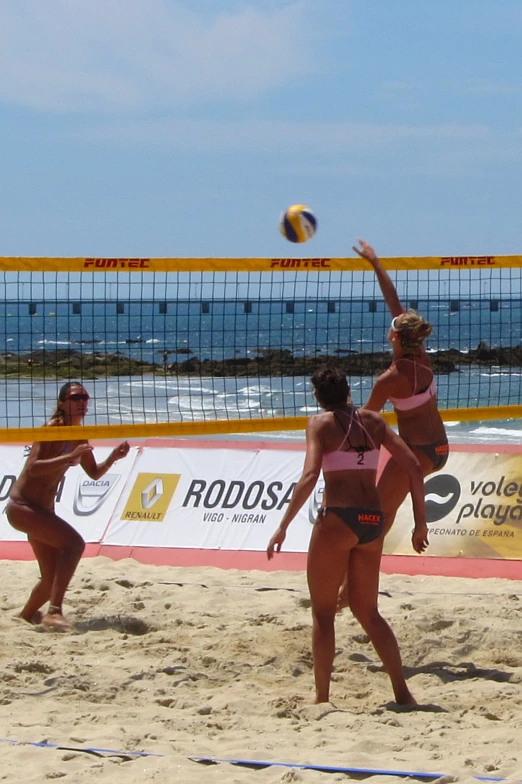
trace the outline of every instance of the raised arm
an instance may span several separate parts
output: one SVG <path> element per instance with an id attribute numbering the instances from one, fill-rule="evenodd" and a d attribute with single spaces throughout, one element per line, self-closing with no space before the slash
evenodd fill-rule
<path id="1" fill-rule="evenodd" d="M 377 378 L 374 383 L 368 399 L 361 407 L 362 409 L 377 412 L 382 410 L 389 397 L 389 383 L 386 374 L 381 377 Z"/>
<path id="2" fill-rule="evenodd" d="M 55 457 L 48 457 L 49 445 L 50 442 L 37 442 L 33 444 L 28 460 L 32 476 L 39 477 L 51 476 L 56 474 L 57 470 L 63 470 L 64 472 L 73 465 L 77 465 L 86 455 L 92 456 L 92 447 L 86 442 L 79 444 L 72 452 Z"/>
<path id="3" fill-rule="evenodd" d="M 130 446 L 126 440 L 115 447 L 106 459 L 98 464 L 95 459 L 91 447 L 89 452 L 86 452 L 82 455 L 81 462 L 82 467 L 89 477 L 96 480 L 102 477 L 112 466 L 116 461 L 123 458 L 129 453 Z"/>
<path id="4" fill-rule="evenodd" d="M 306 437 L 307 449 L 302 474 L 295 487 L 289 504 L 278 528 L 270 540 L 267 550 L 267 556 L 270 561 L 275 552 L 279 552 L 286 537 L 286 530 L 312 492 L 317 482 L 321 470 L 323 450 L 318 431 L 317 417 L 311 417 L 307 423 Z"/>
<path id="5" fill-rule="evenodd" d="M 406 311 L 400 301 L 395 286 L 392 281 L 387 272 L 382 266 L 377 255 L 374 250 L 365 240 L 358 238 L 360 248 L 353 246 L 353 250 L 360 256 L 368 261 L 372 266 L 374 270 L 384 298 L 387 306 L 392 316 L 395 317 L 400 315 Z"/>

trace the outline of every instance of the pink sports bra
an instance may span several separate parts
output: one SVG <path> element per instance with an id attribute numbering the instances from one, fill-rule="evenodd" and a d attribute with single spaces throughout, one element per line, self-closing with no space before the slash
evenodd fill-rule
<path id="1" fill-rule="evenodd" d="M 389 400 L 397 411 L 406 411 L 415 409 L 426 403 L 429 399 L 436 397 L 437 392 L 432 370 L 432 380 L 428 388 L 422 392 L 416 393 L 406 398 L 396 398 L 390 397 Z M 403 357 L 404 360 L 413 362 L 414 366 L 414 391 L 417 385 L 417 374 L 416 367 L 417 363 L 413 360 Z"/>
<path id="2" fill-rule="evenodd" d="M 353 421 L 356 416 L 356 411 L 350 414 L 350 422 L 343 439 L 337 450 L 325 453 L 322 460 L 322 468 L 323 472 L 346 470 L 377 470 L 380 450 L 376 447 L 371 437 L 360 421 L 360 417 L 357 418 L 358 423 L 365 435 L 365 443 L 363 446 L 355 447 L 350 442 L 349 436 Z M 345 429 L 338 414 L 334 411 L 334 415 L 341 426 Z M 342 449 L 347 442 L 349 449 Z"/>

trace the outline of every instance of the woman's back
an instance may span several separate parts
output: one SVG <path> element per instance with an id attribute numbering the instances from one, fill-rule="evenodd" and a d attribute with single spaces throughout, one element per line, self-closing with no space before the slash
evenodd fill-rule
<path id="1" fill-rule="evenodd" d="M 325 504 L 348 507 L 369 506 L 380 507 L 379 497 L 376 488 L 376 474 L 380 443 L 380 417 L 375 422 L 375 415 L 370 412 L 359 411 L 350 405 L 342 409 L 330 410 L 316 416 L 323 456 L 322 465 L 325 487 Z"/>
<path id="2" fill-rule="evenodd" d="M 394 361 L 391 369 L 395 371 L 389 380 L 394 382 L 388 397 L 396 412 L 399 433 L 405 440 L 411 443 L 423 443 L 427 444 L 443 439 L 445 435 L 445 428 L 438 409 L 436 383 L 429 358 L 425 354 L 418 357 L 402 357 Z"/>

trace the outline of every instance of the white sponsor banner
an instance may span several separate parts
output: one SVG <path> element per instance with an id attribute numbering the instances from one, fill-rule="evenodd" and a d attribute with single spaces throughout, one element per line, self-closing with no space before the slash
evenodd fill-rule
<path id="1" fill-rule="evenodd" d="M 72 525 L 87 542 L 100 542 L 107 528 L 118 499 L 124 488 L 126 480 L 139 453 L 138 447 L 131 447 L 127 456 L 116 462 L 105 475 L 98 480 L 91 479 L 80 466 L 71 467 L 65 475 L 62 489 L 57 498 L 56 513 Z M 102 461 L 112 452 L 112 447 L 95 447 L 95 458 L 98 463 Z"/>
<path id="2" fill-rule="evenodd" d="M 22 445 L 0 445 L 0 501 L 1 505 L 0 524 L 0 541 L 24 541 L 27 539 L 26 535 L 12 528 L 5 514 L 5 509 L 11 489 L 25 462 L 30 447 Z"/>
<path id="3" fill-rule="evenodd" d="M 118 498 L 124 487 L 126 478 L 130 472 L 138 453 L 138 447 L 132 447 L 126 457 L 116 462 L 100 480 L 92 480 L 79 465 L 69 468 L 57 489 L 55 510 L 57 514 L 73 526 L 87 542 L 100 542 L 107 527 Z M 0 541 L 26 541 L 26 535 L 13 529 L 10 525 L 5 512 L 10 490 L 23 467 L 29 447 L 20 446 L 2 446 L 0 448 L 0 497 L 2 504 L 2 513 L 0 517 Z M 95 447 L 95 459 L 100 463 L 112 452 L 112 447 Z"/>
<path id="4" fill-rule="evenodd" d="M 103 539 L 103 544 L 135 546 L 263 551 L 280 522 L 302 470 L 304 455 L 302 451 L 240 449 L 152 448 L 144 449 L 137 459 L 112 517 L 109 528 Z M 307 552 L 312 527 L 309 517 L 310 505 L 305 505 L 288 530 L 284 548 L 288 552 Z"/>
<path id="5" fill-rule="evenodd" d="M 69 469 L 57 489 L 56 512 L 77 529 L 87 542 L 129 546 L 263 551 L 282 518 L 302 469 L 305 451 L 246 448 L 223 448 L 133 447 L 126 458 L 117 462 L 105 476 L 96 481 L 90 479 L 80 466 Z M 452 452 L 446 467 L 425 480 L 426 504 L 430 543 L 427 555 L 503 558 L 522 558 L 522 455 L 475 452 Z M 25 541 L 26 535 L 11 528 L 5 514 L 8 495 L 25 462 L 28 448 L 21 445 L 0 445 L 0 541 Z M 306 552 L 317 509 L 321 502 L 323 483 L 322 476 L 310 498 L 289 527 L 283 550 L 287 552 Z M 393 528 L 385 540 L 384 553 L 414 555 L 411 545 L 412 513 L 410 496 L 399 509 Z M 111 447 L 95 447 L 95 457 L 99 463 L 110 453 Z"/>

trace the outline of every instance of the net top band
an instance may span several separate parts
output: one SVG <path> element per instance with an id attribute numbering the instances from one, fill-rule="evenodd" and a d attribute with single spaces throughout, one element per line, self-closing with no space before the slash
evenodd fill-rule
<path id="1" fill-rule="evenodd" d="M 371 271 L 371 264 L 360 258 L 299 257 L 293 258 L 163 258 L 39 257 L 0 257 L 0 271 L 53 272 L 173 272 L 292 272 Z M 395 257 L 381 258 L 381 264 L 388 270 L 448 270 L 458 273 L 465 269 L 517 268 L 522 266 L 522 256 L 515 255 L 509 256 L 469 255 L 467 256 Z"/>

